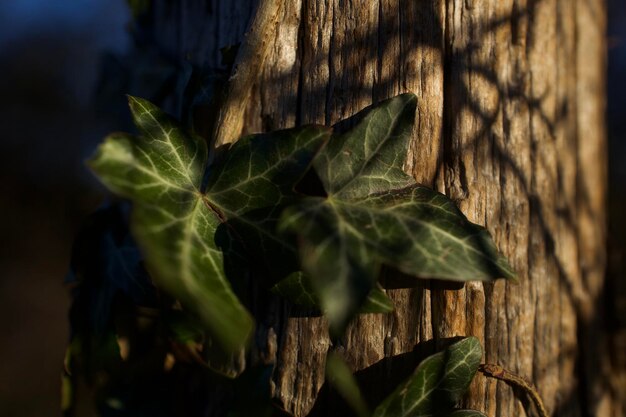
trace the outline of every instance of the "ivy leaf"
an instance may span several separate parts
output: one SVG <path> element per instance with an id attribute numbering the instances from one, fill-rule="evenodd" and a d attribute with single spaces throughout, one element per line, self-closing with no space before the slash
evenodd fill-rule
<path id="1" fill-rule="evenodd" d="M 381 286 L 377 284 L 377 285 L 373 287 L 359 311 L 360 314 L 385 314 L 390 313 L 394 311 L 394 307 L 393 302 L 387 295 Z"/>
<path id="2" fill-rule="evenodd" d="M 386 264 L 407 274 L 419 277 L 460 281 L 514 278 L 514 273 L 497 250 L 491 238 L 485 229 L 470 222 L 446 196 L 415 183 L 403 170 L 415 115 L 416 97 L 411 94 L 403 94 L 384 102 L 372 109 L 363 112 L 361 121 L 352 129 L 343 134 L 333 136 L 326 147 L 314 161 L 314 168 L 324 187 L 328 197 L 310 197 L 285 210 L 280 222 L 281 231 L 298 235 L 301 261 L 304 271 L 310 274 L 312 285 L 334 333 L 341 333 L 354 313 L 364 301 L 374 285 L 381 264 Z"/>
<path id="3" fill-rule="evenodd" d="M 271 288 L 271 292 L 288 300 L 292 303 L 299 306 L 310 309 L 314 309 L 319 307 L 319 303 L 311 284 L 309 277 L 301 271 L 298 271 L 291 274 L 286 278 L 277 283 Z"/>
<path id="4" fill-rule="evenodd" d="M 479 413 L 471 410 L 453 410 L 454 406 L 459 402 L 469 386 L 478 368 L 482 355 L 482 349 L 478 340 L 472 336 L 451 345 L 445 350 L 431 356 L 422 361 L 413 374 L 376 408 L 372 417 L 420 417 L 443 416 L 456 417 L 483 416 Z"/>
<path id="5" fill-rule="evenodd" d="M 206 144 L 201 139 L 189 136 L 175 122 L 153 105 L 142 99 L 130 97 L 129 102 L 134 121 L 141 134 L 136 138 L 124 134 L 115 134 L 108 137 L 89 162 L 91 167 L 111 190 L 134 201 L 131 229 L 145 254 L 148 269 L 162 287 L 198 312 L 227 351 L 236 351 L 244 345 L 252 329 L 252 319 L 235 295 L 223 271 L 221 251 L 216 245 L 212 236 L 221 222 L 200 191 L 207 157 Z"/>
<path id="6" fill-rule="evenodd" d="M 316 309 L 320 309 L 320 304 L 314 290 L 309 276 L 299 271 L 290 275 L 272 287 L 272 292 L 285 298 L 297 305 L 305 308 Z M 359 311 L 360 314 L 377 313 L 385 314 L 392 312 L 394 308 L 392 300 L 388 297 L 380 285 L 377 285 L 371 290 Z"/>
<path id="7" fill-rule="evenodd" d="M 301 128 L 280 131 L 241 138 L 230 147 L 222 159 L 211 168 L 207 186 L 206 195 L 210 202 L 222 212 L 225 217 L 227 227 L 233 230 L 249 250 L 247 254 L 256 264 L 264 267 L 264 272 L 274 279 L 281 279 L 300 268 L 294 243 L 276 233 L 278 219 L 284 207 L 298 201 L 302 196 L 294 190 L 296 185 L 308 170 L 314 157 L 330 136 L 330 128 L 318 126 L 306 126 Z"/>
<path id="8" fill-rule="evenodd" d="M 240 222 L 246 226 L 243 230 L 261 242 L 276 241 L 273 209 L 278 202 L 289 201 L 286 194 L 294 194 L 293 186 L 301 177 L 328 136 L 327 129 L 311 127 L 275 133 L 272 137 L 256 136 L 245 138 L 233 145 L 224 160 L 210 171 L 207 192 L 203 192 L 202 185 L 208 157 L 206 145 L 203 140 L 184 131 L 179 124 L 146 100 L 130 97 L 129 102 L 134 121 L 140 133 L 138 137 L 122 134 L 110 135 L 89 162 L 90 167 L 112 191 L 133 201 L 132 230 L 145 256 L 147 267 L 158 284 L 191 309 L 201 318 L 214 338 L 225 352 L 236 352 L 245 346 L 253 327 L 252 319 L 235 294 L 224 269 L 225 256 L 231 256 L 233 245 L 219 237 L 237 235 L 231 228 L 230 222 Z M 291 178 L 277 181 L 280 172 L 288 172 Z"/>

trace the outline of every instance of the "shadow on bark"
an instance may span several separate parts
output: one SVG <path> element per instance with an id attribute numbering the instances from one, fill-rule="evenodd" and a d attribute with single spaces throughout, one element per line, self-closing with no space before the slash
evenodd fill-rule
<path id="1" fill-rule="evenodd" d="M 402 58 L 418 50 L 434 50 L 440 55 L 443 68 L 443 98 L 440 137 L 418 137 L 413 154 L 419 154 L 421 145 L 432 144 L 438 150 L 437 165 L 423 180 L 428 186 L 435 186 L 459 202 L 469 201 L 475 191 L 469 175 L 479 178 L 485 169 L 483 165 L 470 174 L 463 158 L 472 154 L 476 163 L 484 162 L 502 182 L 512 183 L 521 190 L 527 210 L 529 237 L 527 252 L 539 248 L 545 256 L 546 269 L 555 272 L 559 292 L 564 292 L 575 311 L 579 347 L 573 351 L 562 350 L 553 366 L 575 359 L 579 379 L 577 387 L 567 392 L 559 391 L 555 411 L 564 415 L 576 408 L 587 416 L 593 406 L 592 390 L 610 377 L 608 368 L 597 365 L 603 360 L 605 341 L 598 339 L 604 332 L 609 314 L 604 307 L 607 281 L 601 293 L 589 295 L 584 276 L 587 270 L 597 270 L 599 265 L 588 265 L 574 277 L 563 263 L 559 238 L 561 232 L 580 238 L 578 218 L 581 212 L 591 217 L 595 214 L 588 191 L 577 182 L 573 197 L 567 186 L 561 159 L 556 158 L 556 168 L 545 156 L 558 154 L 557 136 L 564 134 L 569 147 L 577 147 L 577 132 L 558 133 L 575 122 L 576 110 L 570 96 L 555 94 L 556 86 L 550 86 L 544 91 L 534 92 L 528 54 L 535 46 L 535 24 L 538 8 L 547 1 L 536 0 L 523 7 L 515 1 L 511 13 L 486 22 L 472 22 L 473 40 L 460 48 L 456 43 L 448 20 L 451 6 L 438 8 L 436 2 L 422 1 L 411 10 L 418 10 L 420 21 L 429 23 L 412 28 L 410 43 L 405 40 L 407 23 L 402 1 L 393 12 L 380 8 L 376 30 L 339 33 L 332 26 L 327 51 L 314 49 L 315 28 L 303 23 L 313 18 L 307 1 L 303 2 L 302 10 L 291 10 L 300 16 L 295 60 L 288 70 L 264 75 L 256 89 L 253 108 L 248 114 L 249 130 L 270 130 L 313 122 L 332 124 L 361 110 L 360 103 L 371 103 L 406 90 L 411 71 L 418 71 Z M 190 61 L 198 68 L 220 68 L 215 44 L 223 40 L 233 43 L 242 36 L 243 24 L 238 26 L 239 32 L 220 29 L 219 10 L 209 7 L 200 13 L 180 18 L 189 4 L 156 8 L 147 28 L 169 27 L 169 33 L 178 33 L 178 44 L 162 44 L 162 54 L 177 63 L 189 45 L 196 45 Z M 411 352 L 383 359 L 356 373 L 369 401 L 383 397 L 379 382 L 384 380 L 387 392 L 414 369 L 420 356 L 430 353 L 445 340 L 437 335 L 436 321 L 442 321 L 441 312 L 436 309 L 430 327 L 435 339 L 417 344 Z M 257 318 L 257 356 L 275 356 L 286 343 L 289 317 L 309 317 L 307 312 L 296 312 L 277 299 L 261 306 L 254 290 L 249 297 L 251 309 Z M 509 63 L 514 66 L 511 79 L 505 79 L 482 54 L 481 46 L 494 40 L 495 33 L 505 27 L 511 28 L 510 45 L 518 50 Z M 520 109 L 528 116 L 527 157 L 512 153 L 515 130 L 502 116 Z M 502 204 L 495 212 L 482 212 L 492 234 L 510 240 L 509 252 L 515 250 L 515 234 L 498 228 L 516 225 L 497 225 Z M 328 388 L 322 387 L 311 415 L 330 415 L 326 404 L 334 400 Z M 546 207 L 545 196 L 534 175 L 539 170 L 556 195 L 556 204 Z M 426 282 L 422 286 L 433 294 L 433 305 L 441 304 L 446 288 Z M 407 288 L 412 286 L 406 276 L 387 279 L 388 288 Z M 491 306 L 489 301 L 495 290 L 493 284 L 485 284 L 486 311 L 507 306 Z M 494 101 L 487 104 L 472 81 L 479 79 Z M 244 11 L 248 20 L 252 2 L 233 3 L 231 12 Z M 532 378 L 537 382 L 553 370 L 534 367 Z M 518 260 L 516 266 L 524 271 L 519 280 L 531 281 L 529 267 Z M 276 332 L 277 347 L 262 346 L 269 332 Z M 338 48 L 333 42 L 333 36 L 351 36 L 350 41 Z M 393 53 L 398 65 L 383 70 L 383 63 Z M 292 92 L 278 97 L 271 96 L 276 86 Z M 463 126 L 469 118 L 475 125 L 473 130 Z M 321 68 L 326 75 L 322 77 L 310 72 Z M 479 151 L 489 156 L 484 161 L 477 157 Z M 537 299 L 537 303 L 549 304 L 554 300 Z M 422 83 L 434 82 L 429 77 L 422 77 Z M 543 352 L 540 346 L 534 348 L 535 355 Z M 374 74 L 363 74 L 369 67 Z"/>

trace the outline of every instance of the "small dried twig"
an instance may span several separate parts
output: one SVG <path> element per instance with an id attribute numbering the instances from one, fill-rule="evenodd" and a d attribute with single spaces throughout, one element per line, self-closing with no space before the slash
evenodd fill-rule
<path id="1" fill-rule="evenodd" d="M 481 364 L 479 370 L 484 374 L 491 377 L 507 382 L 512 385 L 521 389 L 527 393 L 535 405 L 540 417 L 550 417 L 537 390 L 534 386 L 521 377 L 509 371 L 498 365 L 492 364 Z"/>

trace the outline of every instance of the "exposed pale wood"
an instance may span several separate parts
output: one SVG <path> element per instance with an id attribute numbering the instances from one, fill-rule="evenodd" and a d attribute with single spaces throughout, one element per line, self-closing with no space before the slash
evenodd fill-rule
<path id="1" fill-rule="evenodd" d="M 277 27 L 285 0 L 261 0 L 239 49 L 228 84 L 226 97 L 218 115 L 213 141 L 215 147 L 231 143 L 241 136 L 245 119 L 245 111 L 251 96 L 253 85 L 259 81 L 259 73 L 262 67 L 273 39 L 277 39 Z M 285 44 L 286 48 L 296 49 L 293 45 Z"/>
<path id="2" fill-rule="evenodd" d="M 554 132 L 556 139 L 558 191 L 556 205 L 557 215 L 556 248 L 557 261 L 560 266 L 559 302 L 560 316 L 558 371 L 558 387 L 561 392 L 567 392 L 570 396 L 577 395 L 576 380 L 563 376 L 574 375 L 577 357 L 577 341 L 579 328 L 577 307 L 581 302 L 589 306 L 582 283 L 581 263 L 577 260 L 580 250 L 576 217 L 579 210 L 577 206 L 578 135 L 577 116 L 578 107 L 577 94 L 577 75 L 576 26 L 577 4 L 560 0 L 557 4 L 557 74 L 556 95 L 557 105 Z M 560 414 L 575 416 L 584 415 L 584 401 L 579 405 L 574 402 L 557 399 L 557 406 Z"/>
<path id="3" fill-rule="evenodd" d="M 577 79 L 576 92 L 577 96 L 578 162 L 577 190 L 578 210 L 577 217 L 580 251 L 580 264 L 582 272 L 582 291 L 586 297 L 579 307 L 579 321 L 582 327 L 579 343 L 584 343 L 581 362 L 587 381 L 587 390 L 582 392 L 589 411 L 597 415 L 626 416 L 626 364 L 613 361 L 624 357 L 622 352 L 609 349 L 611 335 L 607 333 L 608 327 L 606 303 L 613 297 L 605 282 L 605 252 L 604 247 L 607 237 L 606 228 L 597 226 L 606 222 L 606 188 L 597 186 L 607 181 L 607 168 L 605 117 L 605 78 L 606 50 L 597 46 L 605 41 L 606 21 L 604 1 L 578 0 L 576 21 L 577 35 Z"/>
<path id="4" fill-rule="evenodd" d="M 519 283 L 470 283 L 459 289 L 428 281 L 413 289 L 387 289 L 398 309 L 389 316 L 371 315 L 358 318 L 340 343 L 332 346 L 322 317 L 292 317 L 288 307 L 277 301 L 257 310 L 257 345 L 251 359 L 274 363 L 273 392 L 280 405 L 297 416 L 305 416 L 313 407 L 318 415 L 332 415 L 331 408 L 316 396 L 324 383 L 324 359 L 329 348 L 340 352 L 358 373 L 370 401 L 376 400 L 415 365 L 420 354 L 431 352 L 448 337 L 474 334 L 484 344 L 486 362 L 497 363 L 530 380 L 538 388 L 550 413 L 563 416 L 621 416 L 618 393 L 609 368 L 605 320 L 601 307 L 604 295 L 606 166 L 604 120 L 605 2 L 586 0 L 299 0 L 285 3 L 276 33 L 268 43 L 268 52 L 247 105 L 244 129 L 249 132 L 287 127 L 307 123 L 331 124 L 351 115 L 374 102 L 405 91 L 415 92 L 419 99 L 414 138 L 406 167 L 418 180 L 452 196 L 470 219 L 486 226 L 519 274 Z M 201 65 L 216 66 L 219 47 L 239 39 L 250 18 L 251 2 L 243 0 L 211 0 L 212 9 L 201 16 L 186 14 L 188 21 L 205 20 L 206 29 L 196 36 L 208 60 Z M 524 405 L 509 386 L 496 380 L 476 377 L 466 404 L 494 417 L 525 415 Z M 195 10 L 202 0 L 188 0 L 187 8 Z M 181 22 L 162 22 L 169 32 Z"/>

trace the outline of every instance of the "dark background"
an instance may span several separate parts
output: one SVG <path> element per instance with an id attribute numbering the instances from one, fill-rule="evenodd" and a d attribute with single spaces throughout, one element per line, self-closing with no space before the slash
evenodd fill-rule
<path id="1" fill-rule="evenodd" d="M 114 120 L 97 116 L 94 98 L 104 51 L 122 53 L 130 47 L 126 26 L 131 17 L 124 0 L 0 0 L 0 328 L 0 417 L 39 417 L 60 415 L 60 380 L 64 351 L 68 336 L 67 313 L 70 298 L 63 282 L 67 271 L 72 241 L 81 220 L 102 202 L 101 189 L 81 163 L 108 131 L 119 129 Z"/>
<path id="2" fill-rule="evenodd" d="M 124 0 L 1 0 L 0 6 L 0 249 L 0 416 L 36 416 L 59 415 L 59 385 L 64 351 L 68 336 L 66 316 L 70 298 L 63 282 L 67 270 L 73 238 L 82 219 L 104 201 L 102 189 L 83 166 L 83 161 L 107 132 L 124 128 L 118 114 L 97 110 L 96 92 L 102 90 L 100 76 L 106 52 L 121 56 L 132 47 L 128 31 L 131 15 Z M 610 264 L 616 288 L 624 288 L 621 279 L 626 242 L 626 163 L 626 78 L 626 1 L 609 0 L 609 29 L 608 112 L 610 171 Z M 616 326 L 624 327 L 626 307 L 618 301 L 623 298 L 616 298 Z"/>

